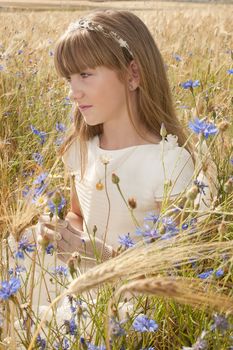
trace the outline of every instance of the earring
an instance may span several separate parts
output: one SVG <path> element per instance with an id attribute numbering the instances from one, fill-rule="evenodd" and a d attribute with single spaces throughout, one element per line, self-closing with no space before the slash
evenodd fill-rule
<path id="1" fill-rule="evenodd" d="M 129 90 L 132 91 L 134 90 L 134 88 L 132 84 L 129 84 Z"/>

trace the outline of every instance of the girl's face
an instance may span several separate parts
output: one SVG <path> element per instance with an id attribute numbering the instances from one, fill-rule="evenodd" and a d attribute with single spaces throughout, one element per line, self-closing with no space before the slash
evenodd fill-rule
<path id="1" fill-rule="evenodd" d="M 127 110 L 125 91 L 124 84 L 119 79 L 116 72 L 103 66 L 100 66 L 94 69 L 88 69 L 78 74 L 74 74 L 70 76 L 71 98 L 78 103 L 79 108 L 87 124 L 92 126 L 113 121 L 122 121 L 128 115 Z"/>

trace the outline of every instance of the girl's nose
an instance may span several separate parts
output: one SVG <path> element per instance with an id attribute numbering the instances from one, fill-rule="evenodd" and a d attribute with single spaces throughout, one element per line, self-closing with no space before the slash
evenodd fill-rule
<path id="1" fill-rule="evenodd" d="M 81 100 L 83 96 L 84 95 L 82 91 L 78 90 L 80 91 L 75 91 L 75 92 L 72 90 L 70 90 L 69 95 L 68 95 L 71 101 L 77 102 Z"/>

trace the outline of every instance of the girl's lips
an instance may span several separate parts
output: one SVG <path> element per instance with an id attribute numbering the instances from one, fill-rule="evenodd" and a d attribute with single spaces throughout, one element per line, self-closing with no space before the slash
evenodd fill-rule
<path id="1" fill-rule="evenodd" d="M 79 109 L 83 111 L 93 106 L 91 105 L 79 105 Z"/>

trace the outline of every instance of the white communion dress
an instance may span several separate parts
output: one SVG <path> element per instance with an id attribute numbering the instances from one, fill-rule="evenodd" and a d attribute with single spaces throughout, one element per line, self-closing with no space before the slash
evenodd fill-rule
<path id="1" fill-rule="evenodd" d="M 134 234 L 137 224 L 143 225 L 143 221 L 146 215 L 150 212 L 158 214 L 158 207 L 157 203 L 162 201 L 164 194 L 164 182 L 171 183 L 170 197 L 173 198 L 185 190 L 192 183 L 192 179 L 194 172 L 194 165 L 190 154 L 186 149 L 178 146 L 176 136 L 168 135 L 166 139 L 158 144 L 147 144 L 128 147 L 123 149 L 113 150 L 105 150 L 100 148 L 99 143 L 99 137 L 97 136 L 87 142 L 87 146 L 88 154 L 86 168 L 83 178 L 81 178 L 81 171 L 80 148 L 78 138 L 73 142 L 63 156 L 63 160 L 68 171 L 71 175 L 75 175 L 75 184 L 77 194 L 85 224 L 83 228 L 86 233 L 93 234 L 94 225 L 97 229 L 96 236 L 101 239 L 106 238 L 106 243 L 117 249 L 119 245 L 119 236 L 130 233 L 131 238 L 137 241 L 138 237 Z M 133 220 L 125 202 L 133 198 L 136 202 L 136 207 L 134 213 L 137 223 Z M 116 184 L 112 182 L 112 173 L 118 175 L 120 191 Z M 100 187 L 95 185 L 100 183 Z M 96 188 L 103 187 L 102 190 Z"/>

